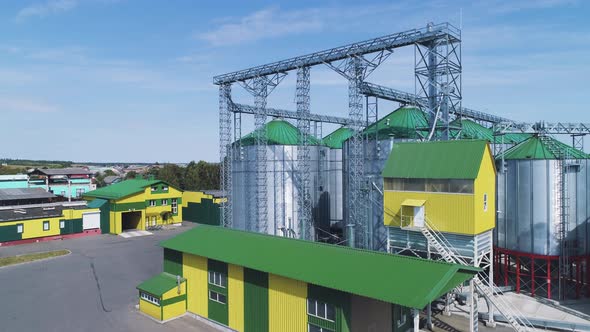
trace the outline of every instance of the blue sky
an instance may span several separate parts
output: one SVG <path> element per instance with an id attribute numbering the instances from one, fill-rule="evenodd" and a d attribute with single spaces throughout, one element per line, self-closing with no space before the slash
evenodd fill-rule
<path id="1" fill-rule="evenodd" d="M 581 0 L 447 1 L 397 1 L 393 2 L 345 1 L 206 1 L 46 0 L 42 1 L 1 1 L 0 9 L 0 157 L 86 161 L 138 161 L 183 162 L 202 159 L 215 162 L 218 158 L 218 119 L 217 88 L 211 83 L 214 75 L 425 25 L 429 22 L 450 22 L 463 27 L 463 105 L 521 121 L 549 121 L 590 122 L 588 106 L 590 67 L 590 3 Z M 312 69 L 312 112 L 345 116 L 347 112 L 346 81 L 325 66 Z M 368 80 L 414 92 L 413 48 L 398 49 Z M 294 74 L 288 76 L 269 98 L 269 106 L 294 109 Z M 252 104 L 252 99 L 238 86 L 234 86 L 234 100 Z M 380 103 L 381 114 L 395 109 L 395 103 Z"/>

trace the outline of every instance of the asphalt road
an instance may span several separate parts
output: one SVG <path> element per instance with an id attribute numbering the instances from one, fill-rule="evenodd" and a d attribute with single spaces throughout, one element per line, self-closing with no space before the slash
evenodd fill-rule
<path id="1" fill-rule="evenodd" d="M 59 249 L 70 249 L 70 255 L 47 260 L 0 268 L 0 331 L 82 331 L 86 332 L 119 331 L 180 331 L 186 330 L 207 332 L 215 330 L 193 319 L 185 317 L 163 324 L 158 323 L 138 313 L 135 307 L 138 301 L 136 286 L 144 280 L 162 271 L 163 254 L 158 242 L 188 229 L 191 226 L 184 226 L 171 230 L 161 230 L 149 236 L 127 238 L 111 235 L 104 235 L 75 239 L 0 248 L 0 257 L 26 253 Z"/>

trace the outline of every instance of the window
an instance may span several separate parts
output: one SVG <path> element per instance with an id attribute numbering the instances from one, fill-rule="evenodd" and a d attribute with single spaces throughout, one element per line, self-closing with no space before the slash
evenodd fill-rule
<path id="1" fill-rule="evenodd" d="M 335 308 L 333 305 L 313 299 L 308 299 L 307 304 L 307 311 L 309 315 L 330 321 L 335 321 Z"/>
<path id="2" fill-rule="evenodd" d="M 142 292 L 140 293 L 142 299 L 155 305 L 160 306 L 160 302 L 159 298 L 157 298 L 149 294 Z"/>
<path id="3" fill-rule="evenodd" d="M 406 191 L 425 192 L 457 193 L 466 194 L 473 194 L 473 180 L 457 179 L 413 179 L 391 178 L 384 178 L 384 190 Z"/>
<path id="4" fill-rule="evenodd" d="M 85 193 L 85 189 L 83 188 L 77 188 L 76 191 L 76 197 L 78 197 L 78 198 L 82 196 Z"/>
<path id="5" fill-rule="evenodd" d="M 162 185 L 162 190 L 164 191 L 168 191 L 168 186 L 164 185 L 163 187 Z"/>
<path id="6" fill-rule="evenodd" d="M 61 191 L 61 196 L 65 197 L 66 193 L 66 191 Z"/>
<path id="7" fill-rule="evenodd" d="M 175 214 L 177 213 L 177 199 L 175 198 L 173 198 L 171 202 L 172 209 L 172 213 Z"/>
<path id="8" fill-rule="evenodd" d="M 149 202 L 149 206 L 151 207 L 155 207 L 156 205 L 156 201 L 154 200 L 150 200 Z"/>
<path id="9" fill-rule="evenodd" d="M 60 220 L 59 225 L 60 229 L 66 228 L 65 227 L 65 222 L 66 221 Z"/>
<path id="10" fill-rule="evenodd" d="M 151 188 L 151 192 L 155 192 L 157 189 L 157 187 L 156 186 L 152 186 Z"/>
<path id="11" fill-rule="evenodd" d="M 308 323 L 308 332 L 333 332 L 333 330 L 328 329 L 317 326 L 310 323 Z"/>
<path id="12" fill-rule="evenodd" d="M 155 226 L 156 224 L 156 216 L 152 216 L 152 226 Z"/>
<path id="13" fill-rule="evenodd" d="M 223 304 L 227 304 L 227 300 L 226 295 L 218 293 L 214 291 L 209 291 L 209 299 L 216 302 Z"/>
<path id="14" fill-rule="evenodd" d="M 23 224 L 17 224 L 17 233 L 23 233 Z"/>
<path id="15" fill-rule="evenodd" d="M 396 316 L 399 317 L 399 318 L 396 323 L 398 328 L 406 324 L 406 319 L 407 319 L 406 315 L 406 311 L 400 306 L 395 304 Z"/>
<path id="16" fill-rule="evenodd" d="M 484 212 L 486 212 L 488 208 L 488 197 L 487 193 L 484 193 L 483 198 L 483 208 Z"/>
<path id="17" fill-rule="evenodd" d="M 50 222 L 48 221 L 44 221 L 43 224 L 43 231 L 47 231 L 50 230 Z"/>
<path id="18" fill-rule="evenodd" d="M 168 200 L 167 199 L 163 199 L 162 201 L 162 205 L 165 206 L 169 205 L 168 204 Z"/>
<path id="19" fill-rule="evenodd" d="M 213 271 L 209 271 L 209 282 L 210 284 L 218 286 L 224 288 L 227 286 L 227 279 L 226 275 L 218 272 Z"/>

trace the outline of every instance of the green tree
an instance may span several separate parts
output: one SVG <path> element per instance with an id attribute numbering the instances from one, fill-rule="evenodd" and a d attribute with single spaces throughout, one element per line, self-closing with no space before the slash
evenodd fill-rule
<path id="1" fill-rule="evenodd" d="M 183 187 L 182 183 L 183 179 L 183 169 L 175 164 L 166 164 L 158 170 L 156 179 L 165 181 L 174 187 L 182 189 Z"/>
<path id="2" fill-rule="evenodd" d="M 200 189 L 200 184 L 201 186 L 197 163 L 191 161 L 184 170 L 184 180 L 183 182 L 184 186 L 183 190 L 196 190 Z"/>
<path id="3" fill-rule="evenodd" d="M 128 171 L 130 172 L 127 172 L 124 179 L 126 180 L 131 179 L 135 179 L 137 176 L 137 172 L 133 171 Z"/>
<path id="4" fill-rule="evenodd" d="M 108 176 L 115 176 L 117 175 L 114 171 L 110 169 L 106 169 L 103 173 L 105 177 Z"/>

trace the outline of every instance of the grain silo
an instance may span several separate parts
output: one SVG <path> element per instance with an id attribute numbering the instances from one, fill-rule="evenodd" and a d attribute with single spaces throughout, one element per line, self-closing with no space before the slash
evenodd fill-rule
<path id="1" fill-rule="evenodd" d="M 588 226 L 590 196 L 587 191 L 590 180 L 588 155 L 550 137 L 536 135 L 507 150 L 503 155 L 497 156 L 498 172 L 498 209 L 497 226 L 495 232 L 495 247 L 496 281 L 497 285 L 513 285 L 517 292 L 523 291 L 535 295 L 549 298 L 562 299 L 587 295 L 589 291 L 587 281 L 590 275 L 588 234 L 590 230 Z M 505 163 L 502 171 L 502 159 Z"/>
<path id="2" fill-rule="evenodd" d="M 267 142 L 266 157 L 267 221 L 256 220 L 255 210 L 256 206 L 252 200 L 256 195 L 256 132 L 251 133 L 234 143 L 234 160 L 232 164 L 233 216 L 234 228 L 290 237 L 300 237 L 300 227 L 298 223 L 298 192 L 299 184 L 297 170 L 298 146 L 301 140 L 300 131 L 292 124 L 282 119 L 276 119 L 269 122 L 264 126 Z M 323 147 L 315 137 L 310 136 L 308 143 L 310 151 L 311 165 L 310 183 L 312 203 L 317 204 L 319 196 L 319 162 L 321 153 L 326 153 L 327 148 Z"/>

